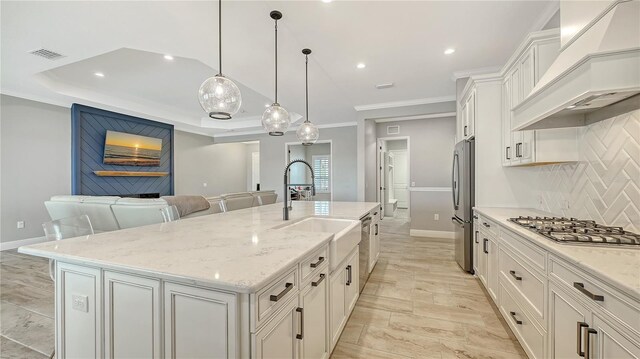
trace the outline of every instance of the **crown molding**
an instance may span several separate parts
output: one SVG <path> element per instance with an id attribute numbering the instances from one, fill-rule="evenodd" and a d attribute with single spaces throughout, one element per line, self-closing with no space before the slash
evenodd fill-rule
<path id="1" fill-rule="evenodd" d="M 403 107 L 429 104 L 456 101 L 455 95 L 451 96 L 444 96 L 418 99 L 398 101 L 382 103 L 363 105 L 359 105 L 353 107 L 357 111 L 362 111 L 382 109 Z"/>
<path id="2" fill-rule="evenodd" d="M 458 79 L 481 75 L 497 73 L 501 70 L 502 66 L 490 66 L 492 67 L 487 67 L 472 69 L 464 70 L 453 72 L 451 79 L 455 81 Z"/>
<path id="3" fill-rule="evenodd" d="M 215 138 L 226 137 L 232 137 L 248 135 L 267 134 L 262 128 L 258 130 L 244 131 L 233 131 L 221 133 L 214 134 L 211 136 Z M 345 127 L 350 127 L 357 126 L 357 122 L 353 121 L 354 122 L 346 122 L 336 123 L 317 125 L 318 129 L 336 128 Z"/>
<path id="4" fill-rule="evenodd" d="M 407 116 L 393 117 L 373 119 L 374 123 L 381 123 L 396 122 L 403 121 L 418 120 L 438 118 L 455 117 L 457 112 L 443 112 L 445 113 L 440 113 L 421 115 Z"/>

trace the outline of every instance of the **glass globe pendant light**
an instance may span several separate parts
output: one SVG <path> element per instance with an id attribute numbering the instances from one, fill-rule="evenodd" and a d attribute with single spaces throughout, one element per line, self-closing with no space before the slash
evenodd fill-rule
<path id="1" fill-rule="evenodd" d="M 282 18 L 282 12 L 275 10 L 270 12 L 270 16 L 275 22 L 275 94 L 274 103 L 266 109 L 262 116 L 262 120 L 261 120 L 263 128 L 272 136 L 282 136 L 287 130 L 290 124 L 290 116 L 287 110 L 278 104 L 277 95 L 277 21 Z"/>
<path id="2" fill-rule="evenodd" d="M 240 91 L 237 85 L 231 80 L 222 75 L 222 56 L 221 33 L 222 29 L 221 22 L 221 0 L 219 0 L 219 70 L 218 74 L 205 80 L 200 86 L 198 94 L 199 101 L 204 111 L 208 113 L 209 117 L 220 120 L 227 120 L 231 119 L 233 115 L 237 113 L 240 108 L 242 100 Z"/>
<path id="3" fill-rule="evenodd" d="M 319 137 L 319 131 L 318 127 L 309 121 L 308 104 L 308 55 L 312 53 L 310 49 L 303 49 L 302 52 L 305 56 L 305 92 L 306 114 L 306 118 L 303 124 L 300 125 L 296 132 L 298 138 L 302 143 L 302 145 L 307 146 L 313 145 L 317 141 Z"/>

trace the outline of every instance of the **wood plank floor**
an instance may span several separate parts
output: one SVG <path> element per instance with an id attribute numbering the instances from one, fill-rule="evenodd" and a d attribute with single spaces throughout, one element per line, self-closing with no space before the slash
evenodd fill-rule
<path id="1" fill-rule="evenodd" d="M 453 258 L 453 244 L 451 240 L 409 237 L 409 224 L 402 218 L 385 218 L 381 223 L 381 256 L 362 294 L 332 355 L 333 359 L 354 358 L 440 358 L 526 358 L 521 348 L 476 279 L 460 270 Z M 15 251 L 2 251 L 0 257 L 0 358 L 45 358 L 50 354 L 54 344 L 53 285 L 49 277 L 46 260 L 20 254 Z"/>

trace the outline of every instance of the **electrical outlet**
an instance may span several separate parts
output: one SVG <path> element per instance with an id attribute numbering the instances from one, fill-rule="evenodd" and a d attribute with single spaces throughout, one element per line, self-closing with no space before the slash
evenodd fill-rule
<path id="1" fill-rule="evenodd" d="M 563 209 L 565 210 L 569 210 L 570 208 L 570 204 L 569 200 L 563 200 L 562 205 L 563 205 Z"/>
<path id="2" fill-rule="evenodd" d="M 88 297 L 84 295 L 73 294 L 72 297 L 72 309 L 84 312 L 88 312 Z"/>
<path id="3" fill-rule="evenodd" d="M 203 187 L 207 187 L 207 183 L 205 183 L 207 182 L 203 183 Z"/>
<path id="4" fill-rule="evenodd" d="M 434 215 L 434 220 L 438 221 L 439 219 L 439 214 L 437 213 L 435 214 Z"/>
<path id="5" fill-rule="evenodd" d="M 17 229 L 23 229 L 25 226 L 25 222 L 21 220 L 22 221 L 17 221 Z"/>
<path id="6" fill-rule="evenodd" d="M 416 183 L 417 182 L 411 182 L 411 187 L 415 187 Z"/>

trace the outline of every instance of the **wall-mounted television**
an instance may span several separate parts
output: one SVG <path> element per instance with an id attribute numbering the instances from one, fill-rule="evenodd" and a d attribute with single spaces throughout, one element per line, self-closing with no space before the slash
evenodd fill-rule
<path id="1" fill-rule="evenodd" d="M 103 161 L 104 164 L 114 165 L 135 166 L 160 166 L 160 161 L 162 146 L 162 139 L 119 132 L 111 131 L 108 130 L 106 134 Z"/>

